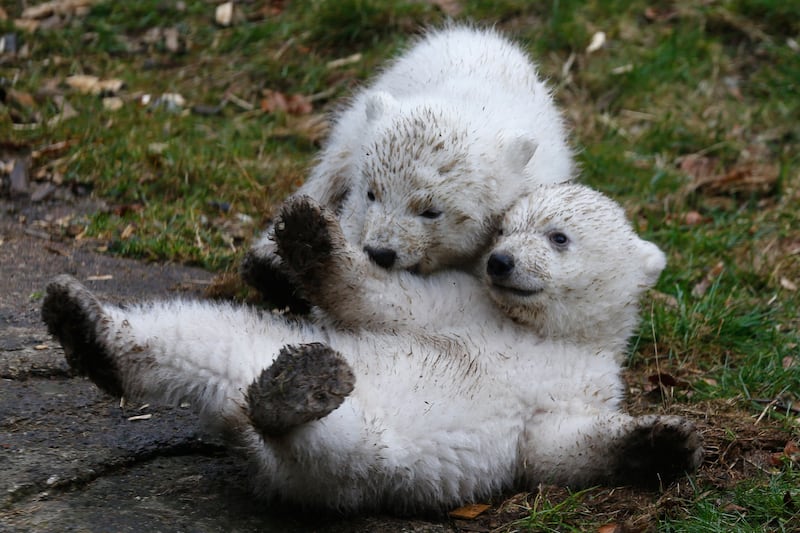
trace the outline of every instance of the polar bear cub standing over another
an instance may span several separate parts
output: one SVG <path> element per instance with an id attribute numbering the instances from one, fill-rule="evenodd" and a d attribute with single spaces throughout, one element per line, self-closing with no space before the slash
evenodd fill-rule
<path id="1" fill-rule="evenodd" d="M 499 217 L 514 199 L 534 185 L 570 181 L 574 165 L 563 121 L 548 90 L 528 56 L 517 46 L 493 30 L 454 26 L 430 32 L 391 64 L 338 115 L 328 141 L 310 175 L 297 194 L 307 195 L 337 213 L 347 239 L 383 268 L 407 270 L 425 274 L 447 267 L 470 267 L 489 242 Z M 274 268 L 281 271 L 268 230 L 253 247 L 243 263 L 243 275 L 247 281 L 269 295 L 273 289 L 267 281 Z"/>

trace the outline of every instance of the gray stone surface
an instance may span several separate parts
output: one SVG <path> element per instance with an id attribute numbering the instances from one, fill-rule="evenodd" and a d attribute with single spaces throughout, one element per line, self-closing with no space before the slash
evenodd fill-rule
<path id="1" fill-rule="evenodd" d="M 72 376 L 57 342 L 50 338 L 39 318 L 40 297 L 49 278 L 67 272 L 79 278 L 104 299 L 117 302 L 179 295 L 199 295 L 212 276 L 202 270 L 175 265 L 158 265 L 117 258 L 94 252 L 95 243 L 51 239 L 34 225 L 34 221 L 52 219 L 69 210 L 91 210 L 92 204 L 28 206 L 15 198 L 15 205 L 0 199 L 0 531 L 158 532 L 343 531 L 454 531 L 450 521 L 403 520 L 389 517 L 355 517 L 322 516 L 294 509 L 270 509 L 250 495 L 241 465 L 215 438 L 199 431 L 196 417 L 189 407 L 123 406 L 84 379 Z M 130 419 L 142 415 L 152 415 L 146 419 Z"/>

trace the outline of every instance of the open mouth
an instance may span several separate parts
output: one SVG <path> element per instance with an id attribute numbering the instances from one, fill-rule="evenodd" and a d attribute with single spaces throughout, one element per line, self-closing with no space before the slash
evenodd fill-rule
<path id="1" fill-rule="evenodd" d="M 523 297 L 529 297 L 541 292 L 543 290 L 540 288 L 533 289 L 527 288 L 521 288 L 507 285 L 503 285 L 496 282 L 492 282 L 492 287 L 497 290 L 508 293 L 518 296 Z"/>

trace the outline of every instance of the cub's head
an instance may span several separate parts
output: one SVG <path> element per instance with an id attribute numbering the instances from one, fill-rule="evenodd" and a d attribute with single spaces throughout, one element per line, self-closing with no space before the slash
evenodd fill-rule
<path id="1" fill-rule="evenodd" d="M 521 141 L 514 142 L 514 154 L 497 163 L 498 148 L 486 144 L 473 125 L 455 109 L 442 102 L 397 100 L 385 93 L 377 92 L 366 98 L 367 128 L 361 150 L 356 159 L 358 176 L 342 213 L 363 213 L 360 243 L 373 262 L 387 269 L 401 269 L 427 273 L 452 265 L 470 262 L 488 245 L 498 217 L 505 205 L 497 183 L 498 175 L 515 166 L 520 170 L 528 161 L 537 147 Z"/>
<path id="2" fill-rule="evenodd" d="M 485 283 L 493 300 L 511 318 L 534 328 L 544 336 L 596 342 L 617 349 L 623 348 L 638 322 L 638 302 L 643 292 L 655 284 L 666 263 L 665 255 L 656 245 L 640 238 L 632 229 L 621 206 L 602 194 L 584 186 L 563 184 L 538 187 L 523 197 L 506 213 L 494 242 L 483 263 Z"/>

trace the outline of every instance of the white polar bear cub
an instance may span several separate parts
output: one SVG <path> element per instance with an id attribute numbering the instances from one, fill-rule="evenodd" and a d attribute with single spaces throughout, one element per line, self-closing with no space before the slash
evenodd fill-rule
<path id="1" fill-rule="evenodd" d="M 547 86 L 542 82 L 533 63 L 521 49 L 494 30 L 452 26 L 430 32 L 387 67 L 369 86 L 357 93 L 336 119 L 331 135 L 306 183 L 296 193 L 309 196 L 338 214 L 346 237 L 382 268 L 405 270 L 426 274 L 447 267 L 470 268 L 490 239 L 498 218 L 514 199 L 534 185 L 570 181 L 575 165 L 564 125 Z M 244 279 L 269 295 L 271 287 L 259 277 L 277 263 L 269 230 L 257 241 L 243 263 Z"/>
<path id="2" fill-rule="evenodd" d="M 701 437 L 689 420 L 671 416 L 632 417 L 621 411 L 620 342 L 635 324 L 635 305 L 641 293 L 654 283 L 665 263 L 659 249 L 634 235 L 621 213 L 584 188 L 564 184 L 535 191 L 548 211 L 538 213 L 537 201 L 526 195 L 510 214 L 493 251 L 488 254 L 485 282 L 463 272 L 440 272 L 435 280 L 398 271 L 390 300 L 420 299 L 419 309 L 431 308 L 444 319 L 440 333 L 413 322 L 371 323 L 368 330 L 290 321 L 281 316 L 223 304 L 174 301 L 120 308 L 101 304 L 88 290 L 66 275 L 55 279 L 48 287 L 41 314 L 50 332 L 61 340 L 69 365 L 111 393 L 149 401 L 188 401 L 228 435 L 251 462 L 257 492 L 270 498 L 343 511 L 386 510 L 405 512 L 442 509 L 486 498 L 501 490 L 530 488 L 541 482 L 586 486 L 605 482 L 657 486 L 696 468 L 702 457 Z M 334 216 L 305 198 L 287 202 L 277 227 L 281 253 L 301 277 L 321 269 L 333 278 L 314 285 L 328 302 L 338 292 L 345 299 L 339 307 L 358 304 L 359 278 L 347 275 L 362 269 L 342 247 L 348 245 Z M 600 263 L 617 253 L 614 269 L 592 276 Z M 596 221 L 579 222 L 593 200 L 598 200 Z M 368 314 L 377 301 L 368 298 L 360 312 Z M 569 314 L 582 295 L 585 299 L 578 314 Z M 551 252 L 560 258 L 538 263 Z M 544 323 L 548 329 L 543 337 L 536 329 Z M 505 318 L 504 311 L 513 315 L 520 323 Z M 332 282 L 351 281 L 349 288 Z"/>

